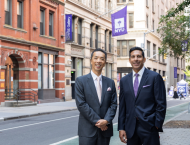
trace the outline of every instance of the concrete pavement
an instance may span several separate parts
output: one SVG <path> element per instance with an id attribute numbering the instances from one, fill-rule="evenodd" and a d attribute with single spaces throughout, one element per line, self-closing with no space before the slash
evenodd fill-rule
<path id="1" fill-rule="evenodd" d="M 0 107 L 0 121 L 4 121 L 9 119 L 20 118 L 33 116 L 38 115 L 53 113 L 60 112 L 64 111 L 77 110 L 77 109 L 76 105 L 75 100 L 71 100 L 73 101 L 59 102 L 47 103 L 41 104 L 37 104 L 37 106 L 33 106 L 19 107 Z"/>

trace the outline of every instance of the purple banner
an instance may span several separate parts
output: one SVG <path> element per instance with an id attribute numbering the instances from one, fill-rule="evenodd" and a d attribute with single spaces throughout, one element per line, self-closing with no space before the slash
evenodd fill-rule
<path id="1" fill-rule="evenodd" d="M 184 81 L 186 78 L 186 74 L 184 74 Z"/>
<path id="2" fill-rule="evenodd" d="M 65 28 L 66 26 L 65 31 L 65 37 L 66 41 L 72 41 L 72 14 L 66 14 L 66 17 Z"/>
<path id="3" fill-rule="evenodd" d="M 174 78 L 177 78 L 177 67 L 174 67 Z"/>
<path id="4" fill-rule="evenodd" d="M 127 19 L 127 5 L 126 7 L 119 11 L 111 15 L 112 25 L 112 36 L 118 36 L 122 35 L 127 34 L 127 23 L 126 25 Z"/>
<path id="5" fill-rule="evenodd" d="M 182 41 L 181 45 L 182 49 L 182 51 L 188 51 L 188 40 L 183 40 L 185 41 Z"/>

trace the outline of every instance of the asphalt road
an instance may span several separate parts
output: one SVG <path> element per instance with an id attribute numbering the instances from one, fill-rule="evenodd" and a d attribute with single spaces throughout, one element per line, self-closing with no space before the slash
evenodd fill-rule
<path id="1" fill-rule="evenodd" d="M 77 136 L 77 132 L 78 118 L 79 113 L 76 109 L 76 111 L 71 111 L 59 113 L 44 115 L 26 118 L 20 119 L 10 120 L 2 122 L 0 122 L 0 145 L 47 145 L 51 144 L 71 138 L 75 136 Z M 168 100 L 167 103 L 167 107 L 171 109 L 174 106 L 176 106 L 180 104 L 186 103 L 190 100 Z M 112 123 L 117 123 L 118 113 L 118 111 L 115 118 Z"/>

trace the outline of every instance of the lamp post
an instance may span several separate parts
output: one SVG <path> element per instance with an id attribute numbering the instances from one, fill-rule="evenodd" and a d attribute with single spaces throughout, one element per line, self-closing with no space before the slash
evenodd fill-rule
<path id="1" fill-rule="evenodd" d="M 146 34 L 153 32 L 155 31 L 153 30 L 148 30 L 148 32 L 145 32 L 144 35 L 144 46 L 143 51 L 145 51 L 145 40 Z"/>

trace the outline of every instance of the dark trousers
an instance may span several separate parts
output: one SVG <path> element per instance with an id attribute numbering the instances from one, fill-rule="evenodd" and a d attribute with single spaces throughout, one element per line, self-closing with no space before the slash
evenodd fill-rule
<path id="1" fill-rule="evenodd" d="M 101 132 L 98 128 L 98 130 L 95 136 L 91 137 L 85 137 L 79 136 L 79 145 L 109 145 L 110 139 L 110 137 L 106 137 L 102 136 Z"/>
<path id="2" fill-rule="evenodd" d="M 143 145 L 141 144 L 146 145 L 160 145 L 159 134 L 156 128 L 157 127 L 153 127 L 151 131 L 147 130 L 145 127 L 141 125 L 139 121 L 137 121 L 135 131 L 133 137 L 129 139 L 127 139 L 127 145 Z"/>

